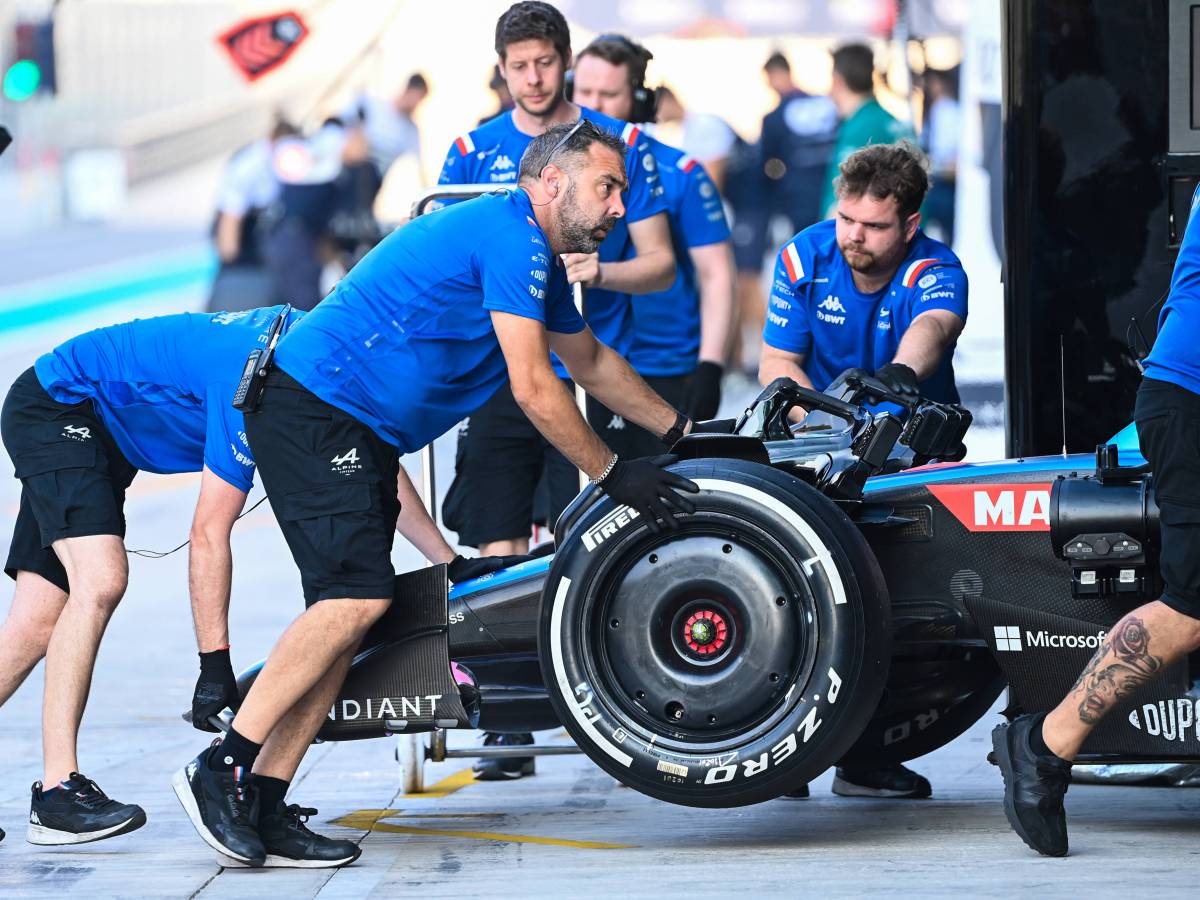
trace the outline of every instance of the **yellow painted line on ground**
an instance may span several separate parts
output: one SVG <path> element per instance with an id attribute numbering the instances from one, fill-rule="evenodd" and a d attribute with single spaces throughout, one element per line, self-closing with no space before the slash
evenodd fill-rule
<path id="1" fill-rule="evenodd" d="M 380 821 L 395 816 L 400 810 L 362 810 L 333 820 L 332 824 L 381 833 L 464 838 L 507 843 L 532 844 L 594 850 L 631 849 L 637 845 L 622 844 L 596 841 L 577 840 L 496 832 L 437 829 L 398 825 Z"/>
<path id="2" fill-rule="evenodd" d="M 425 791 L 405 794 L 401 798 L 438 798 L 447 796 L 467 786 L 475 781 L 473 772 L 469 767 L 452 774 L 430 786 Z"/>

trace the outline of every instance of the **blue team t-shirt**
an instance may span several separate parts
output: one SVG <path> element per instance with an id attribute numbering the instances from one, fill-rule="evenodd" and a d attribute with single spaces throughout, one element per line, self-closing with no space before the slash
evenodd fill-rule
<path id="1" fill-rule="evenodd" d="M 187 313 L 139 320 L 91 331 L 65 342 L 36 360 L 35 370 L 40 383 L 53 399 L 64 404 L 90 400 L 125 457 L 138 469 L 156 473 L 195 472 L 206 466 L 230 485 L 248 493 L 252 485 L 255 464 L 245 435 L 242 412 L 231 405 L 246 359 L 253 348 L 265 346 L 268 329 L 283 307 L 277 306 L 247 311 L 210 314 Z M 289 328 L 304 314 L 292 311 L 287 319 Z"/>
<path id="2" fill-rule="evenodd" d="M 622 194 L 626 213 L 598 248 L 600 262 L 611 262 L 629 259 L 635 254 L 627 223 L 640 221 L 666 210 L 656 163 L 649 150 L 649 139 L 639 128 L 580 106 L 581 116 L 625 141 L 627 148 L 625 167 L 629 188 Z M 517 183 L 520 158 L 534 137 L 519 131 L 509 110 L 455 140 L 448 152 L 439 177 L 439 184 L 493 183 L 500 185 Z M 602 289 L 587 290 L 585 314 L 587 322 L 598 339 L 626 357 L 633 339 L 633 315 L 631 295 Z M 565 370 L 556 362 L 557 373 L 565 377 Z"/>
<path id="3" fill-rule="evenodd" d="M 541 321 L 550 332 L 575 333 L 586 327 L 574 305 L 561 261 L 552 254 L 546 236 L 536 222 L 528 194 L 519 189 L 475 198 L 416 219 L 389 235 L 357 264 L 330 295 L 280 342 L 276 354 L 277 365 L 323 400 L 353 415 L 403 452 L 414 452 L 480 407 L 505 382 L 506 366 L 489 314 L 494 310 Z"/>
<path id="4" fill-rule="evenodd" d="M 1150 353 L 1144 363 L 1145 378 L 1169 382 L 1200 395 L 1200 352 L 1196 349 L 1200 339 L 1200 216 L 1196 215 L 1200 200 L 1200 188 L 1193 196 L 1189 218 L 1172 275 L 1168 297 L 1159 315 L 1157 336 Z"/>
<path id="5" fill-rule="evenodd" d="M 700 342 L 700 306 L 699 287 L 689 249 L 729 240 L 730 232 L 720 195 L 702 165 L 684 152 L 649 138 L 650 152 L 655 160 L 664 191 L 676 264 L 676 279 L 666 291 L 633 297 L 635 332 L 628 360 L 639 373 L 650 376 L 675 376 L 689 374 L 697 365 Z"/>
<path id="6" fill-rule="evenodd" d="M 968 280 L 956 255 L 946 246 L 918 230 L 891 283 L 875 294 L 861 294 L 853 283 L 852 272 L 836 243 L 836 220 L 830 219 L 806 228 L 785 245 L 777 256 L 763 337 L 768 346 L 805 356 L 802 368 L 817 390 L 824 390 L 845 368 L 858 367 L 873 371 L 893 360 L 903 335 L 918 314 L 944 308 L 966 320 Z M 950 351 L 946 353 L 936 371 L 920 385 L 923 397 L 940 402 L 958 402 Z"/>

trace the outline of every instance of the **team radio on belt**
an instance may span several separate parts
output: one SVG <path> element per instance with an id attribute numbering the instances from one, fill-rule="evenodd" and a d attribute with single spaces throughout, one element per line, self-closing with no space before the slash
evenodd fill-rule
<path id="1" fill-rule="evenodd" d="M 236 711 L 228 732 L 174 774 L 173 789 L 201 838 L 224 857 L 246 865 L 342 866 L 360 856 L 358 844 L 309 832 L 303 807 L 285 801 L 296 767 L 337 701 L 357 649 L 392 603 L 396 578 L 389 556 L 396 530 L 459 583 L 524 560 L 533 523 L 554 524 L 577 495 L 579 469 L 610 506 L 609 530 L 589 522 L 590 551 L 631 534 L 685 528 L 711 479 L 695 466 L 676 473 L 671 449 L 687 435 L 733 427 L 715 422 L 736 277 L 720 195 L 701 164 L 647 134 L 646 49 L 621 36 L 603 35 L 572 59 L 567 22 L 550 4 L 523 1 L 499 17 L 495 50 L 515 108 L 455 140 L 441 169 L 442 184 L 493 182 L 512 186 L 416 219 L 384 238 L 312 312 L 281 306 L 231 313 L 170 315 L 90 331 L 40 356 L 9 390 L 0 424 L 23 494 L 6 571 L 17 580 L 4 659 L 5 700 L 39 660 L 45 657 L 44 778 L 33 785 L 28 840 L 66 845 L 122 835 L 146 824 L 142 808 L 110 798 L 82 772 L 76 744 L 97 646 L 127 583 L 123 498 L 136 473 L 202 472 L 191 536 L 189 583 L 201 664 L 190 717 L 204 731 L 226 707 Z M 852 464 L 818 484 L 836 497 L 856 494 L 901 434 L 920 458 L 953 457 L 966 421 L 958 407 L 951 355 L 967 316 L 967 277 L 951 250 L 919 229 L 929 181 L 922 153 L 897 137 L 871 93 L 871 60 L 857 51 L 835 56 L 835 82 L 865 149 L 837 145 L 831 202 L 778 251 L 762 339 L 760 380 L 769 385 L 762 436 L 803 414 L 795 400 L 851 418 L 868 437 L 838 457 Z M 1007 812 L 1022 837 L 1042 852 L 1066 852 L 1061 800 L 1068 760 L 1112 702 L 1094 683 L 1106 665 L 1128 668 L 1125 692 L 1197 643 L 1195 558 L 1176 533 L 1163 528 L 1165 596 L 1115 625 L 1066 705 L 1045 721 L 1020 719 L 997 732 L 996 754 L 1008 784 Z M 229 654 L 230 538 L 256 468 L 300 574 L 306 609 L 282 634 L 246 696 L 240 697 Z M 1159 343 L 1139 407 L 1144 449 L 1156 467 L 1186 466 L 1171 409 L 1197 403 L 1194 364 L 1176 365 L 1193 305 L 1180 272 Z M 459 458 L 446 521 L 481 557 L 467 560 L 445 542 L 398 462 L 461 421 Z M 830 664 L 820 703 L 756 763 L 711 759 L 705 785 L 745 776 L 779 794 L 784 764 L 855 691 Z M 843 758 L 834 790 L 897 797 L 929 796 L 930 784 L 895 761 L 858 760 Z M 738 628 L 737 617 L 697 608 L 685 622 L 683 657 L 719 656 Z M 580 739 L 601 715 L 585 682 L 559 711 Z M 791 512 L 813 555 L 803 565 L 814 580 L 834 572 L 821 538 Z M 831 387 L 870 393 L 872 412 L 817 394 Z M 663 747 L 657 777 L 683 782 L 690 770 Z M 575 306 L 571 284 L 587 285 L 586 320 Z M 516 760 L 499 777 L 532 773 L 532 760 Z M 589 395 L 586 419 L 570 394 L 571 382 Z M 1192 508 L 1170 494 L 1158 499 L 1164 511 Z M 570 603 L 569 581 L 559 573 L 557 600 Z M 754 567 L 726 544 L 728 565 Z M 471 675 L 455 666 L 455 681 L 470 691 Z M 684 722 L 688 710 L 667 704 L 666 715 Z M 962 426 L 928 427 L 934 414 Z M 765 497 L 768 486 L 728 495 Z M 839 581 L 829 602 L 847 602 Z"/>

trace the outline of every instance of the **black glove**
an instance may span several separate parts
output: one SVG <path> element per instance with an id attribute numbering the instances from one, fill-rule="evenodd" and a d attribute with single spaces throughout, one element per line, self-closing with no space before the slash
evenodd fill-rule
<path id="1" fill-rule="evenodd" d="M 687 381 L 683 401 L 683 411 L 693 422 L 711 419 L 716 415 L 720 404 L 723 369 L 719 364 L 712 362 L 700 362 Z"/>
<path id="2" fill-rule="evenodd" d="M 227 707 L 235 711 L 240 705 L 240 698 L 228 648 L 199 654 L 201 669 L 195 688 L 192 703 L 192 726 L 202 731 L 215 732 L 219 730 L 209 723 L 208 719 L 219 714 Z"/>
<path id="3" fill-rule="evenodd" d="M 676 491 L 699 492 L 699 487 L 694 482 L 665 470 L 666 466 L 678 461 L 679 457 L 671 453 L 654 457 L 626 461 L 618 459 L 609 474 L 599 482 L 599 487 L 617 503 L 630 506 L 645 518 L 651 530 L 657 532 L 661 529 L 657 520 L 661 518 L 665 526 L 673 529 L 678 527 L 674 517 L 674 510 L 690 515 L 696 507 Z"/>
<path id="4" fill-rule="evenodd" d="M 482 576 L 526 561 L 534 557 L 527 555 L 490 556 L 475 558 L 467 558 L 457 554 L 449 564 L 447 572 L 449 580 L 453 583 L 458 583 Z"/>
<path id="5" fill-rule="evenodd" d="M 883 366 L 876 371 L 874 377 L 885 385 L 888 389 L 901 396 L 915 402 L 920 398 L 918 382 L 914 370 L 907 365 L 895 363 L 890 363 Z"/>

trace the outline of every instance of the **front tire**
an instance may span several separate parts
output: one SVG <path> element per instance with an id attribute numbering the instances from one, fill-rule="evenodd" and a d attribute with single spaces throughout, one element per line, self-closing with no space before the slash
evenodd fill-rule
<path id="1" fill-rule="evenodd" d="M 543 598 L 538 648 L 551 701 L 572 737 L 592 760 L 622 782 L 656 799 L 698 807 L 734 807 L 777 797 L 832 766 L 854 742 L 876 708 L 887 674 L 891 629 L 887 591 L 879 566 L 859 531 L 835 504 L 795 477 L 760 464 L 725 459 L 685 461 L 671 469 L 699 483 L 695 514 L 680 518 L 678 531 L 655 534 L 630 510 L 603 498 L 575 523 L 551 567 Z"/>

